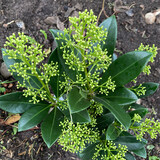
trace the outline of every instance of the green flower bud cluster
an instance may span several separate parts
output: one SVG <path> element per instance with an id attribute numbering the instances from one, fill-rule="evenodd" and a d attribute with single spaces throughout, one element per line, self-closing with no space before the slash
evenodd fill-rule
<path id="1" fill-rule="evenodd" d="M 96 160 L 99 158 L 101 158 L 101 160 L 125 160 L 125 154 L 128 150 L 127 151 L 127 146 L 119 144 L 118 147 L 112 142 L 114 141 L 107 141 L 104 143 L 97 144 L 95 150 L 97 151 L 94 154 L 93 158 L 91 159 Z M 100 154 L 100 152 L 103 152 L 103 154 Z M 116 153 L 118 154 L 115 154 Z"/>
<path id="2" fill-rule="evenodd" d="M 141 83 L 139 86 L 135 88 L 136 87 L 131 87 L 130 89 L 135 92 L 138 96 L 145 95 L 146 89 L 146 87 L 143 87 Z"/>
<path id="3" fill-rule="evenodd" d="M 157 119 L 157 121 L 154 120 L 154 118 L 150 119 L 146 118 L 144 122 L 140 123 L 141 121 L 142 119 L 140 115 L 136 114 L 135 114 L 133 118 L 133 120 L 134 122 L 130 129 L 132 129 L 134 132 L 136 136 L 137 140 L 141 140 L 145 134 L 146 133 L 148 133 L 151 137 L 152 139 L 156 139 L 158 134 L 160 134 L 160 123 Z M 134 126 L 134 123 L 136 122 L 137 122 L 141 124 L 138 126 Z"/>
<path id="4" fill-rule="evenodd" d="M 61 122 L 62 130 L 62 134 L 59 138 L 58 143 L 63 146 L 63 149 L 67 151 L 74 152 L 72 153 L 82 151 L 87 143 L 91 143 L 96 142 L 100 135 L 97 129 L 93 129 L 93 125 L 94 126 L 96 125 L 92 123 L 86 123 L 82 124 L 76 123 L 76 124 L 72 122 L 67 119 L 65 119 L 64 122 Z"/>
<path id="5" fill-rule="evenodd" d="M 157 47 L 155 47 L 154 43 L 152 47 L 151 47 L 148 45 L 144 46 L 141 42 L 141 44 L 137 50 L 140 51 L 147 51 L 152 53 L 152 57 L 150 58 L 150 62 L 154 63 L 152 62 L 154 62 L 154 58 L 155 58 L 158 52 L 157 51 Z M 145 74 L 149 75 L 150 73 L 150 69 L 151 69 L 150 65 L 146 65 L 143 71 Z"/>
<path id="6" fill-rule="evenodd" d="M 19 37 L 16 37 L 14 33 L 12 35 L 8 37 L 6 42 L 4 46 L 6 47 L 6 51 L 4 55 L 8 55 L 9 59 L 14 59 L 15 63 L 12 65 L 10 65 L 10 71 L 13 75 L 15 73 L 17 76 L 22 77 L 22 81 L 18 83 L 17 88 L 23 87 L 27 89 L 24 90 L 24 95 L 25 97 L 30 96 L 32 96 L 32 101 L 37 104 L 40 100 L 36 98 L 40 96 L 41 100 L 48 100 L 49 98 L 50 93 L 48 85 L 49 82 L 51 77 L 54 76 L 58 75 L 58 65 L 52 62 L 49 64 L 42 64 L 42 65 L 38 70 L 37 65 L 44 60 L 44 58 L 48 56 L 48 52 L 42 51 L 42 45 L 41 45 L 35 41 L 31 40 L 28 36 L 24 35 L 24 33 L 18 33 Z M 31 84 L 31 80 L 35 78 L 38 79 L 40 83 L 35 83 L 35 85 L 33 85 L 33 81 Z"/>
<path id="7" fill-rule="evenodd" d="M 111 57 L 107 55 L 107 50 L 102 50 L 101 46 L 103 42 L 104 44 L 107 37 L 107 31 L 102 29 L 102 27 L 98 27 L 97 24 L 97 17 L 94 15 L 92 9 L 89 13 L 86 9 L 84 12 L 80 13 L 78 18 L 76 17 L 70 17 L 70 21 L 72 25 L 68 29 L 64 29 L 64 34 L 60 33 L 59 33 L 57 38 L 55 39 L 58 40 L 62 40 L 60 49 L 64 50 L 63 51 L 63 58 L 65 59 L 65 63 L 69 66 L 70 69 L 74 70 L 78 70 L 79 72 L 77 75 L 77 80 L 72 84 L 80 84 L 80 85 L 90 89 L 91 90 L 100 88 L 101 92 L 105 93 L 107 95 L 109 91 L 107 90 L 111 90 L 113 91 L 115 87 L 114 82 L 111 81 L 110 77 L 107 82 L 99 87 L 99 82 L 101 79 L 100 75 L 107 70 L 107 69 L 111 63 L 112 59 Z M 82 76 L 81 72 L 84 72 L 85 76 Z"/>
<path id="8" fill-rule="evenodd" d="M 104 94 L 108 95 L 110 89 L 113 93 L 114 91 L 116 86 L 114 81 L 111 80 L 111 77 L 109 77 L 107 81 L 101 85 L 98 87 L 100 87 L 100 91 L 99 91 L 102 95 L 104 92 Z"/>
<path id="9" fill-rule="evenodd" d="M 95 119 L 98 115 L 99 117 L 103 112 L 103 105 L 99 103 L 92 101 L 91 100 L 92 103 L 89 109 L 89 111 L 90 115 L 92 115 Z"/>

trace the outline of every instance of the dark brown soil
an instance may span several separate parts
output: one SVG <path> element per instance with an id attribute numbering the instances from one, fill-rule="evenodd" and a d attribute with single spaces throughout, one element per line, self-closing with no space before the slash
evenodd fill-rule
<path id="1" fill-rule="evenodd" d="M 80 11 L 86 9 L 93 9 L 94 13 L 98 16 L 101 10 L 102 6 L 102 1 L 86 0 L 16 0 L 0 0 L 0 48 L 2 48 L 7 36 L 22 30 L 22 29 L 18 27 L 14 21 L 18 20 L 23 22 L 25 25 L 25 29 L 23 30 L 26 34 L 35 38 L 39 42 L 46 48 L 52 47 L 53 39 L 51 35 L 48 30 L 50 28 L 57 28 L 57 24 L 47 24 L 45 20 L 47 17 L 54 16 L 59 16 L 60 21 L 64 23 L 65 27 L 68 27 L 68 16 L 69 10 L 73 7 L 78 3 L 80 6 L 74 8 L 73 10 Z M 123 53 L 117 52 L 120 54 L 137 49 L 141 43 L 150 45 L 154 44 L 160 49 L 160 24 L 156 23 L 150 25 L 145 23 L 144 18 L 145 13 L 153 11 L 160 7 L 160 0 L 133 0 L 122 0 L 124 6 L 131 6 L 133 13 L 132 17 L 128 15 L 124 12 L 116 13 L 118 28 L 117 50 L 119 50 Z M 45 145 L 41 137 L 39 129 L 35 129 L 19 133 L 13 135 L 12 126 L 0 126 L 0 160 L 74 160 L 78 159 L 75 155 L 68 152 L 63 151 L 59 145 L 55 144 L 49 150 Z M 160 89 L 153 95 L 146 99 L 143 99 L 141 103 L 147 107 L 151 112 L 151 114 L 147 116 L 160 120 Z M 155 61 L 152 65 L 151 76 L 141 75 L 139 78 L 137 83 L 146 82 L 153 82 L 160 83 L 160 54 L 158 54 Z M 155 140 L 151 140 L 147 135 L 146 137 L 150 144 L 154 145 L 155 147 L 151 153 L 151 155 L 160 156 L 160 136 Z M 113 9 L 113 5 L 115 0 L 106 0 L 105 5 L 105 10 L 107 15 L 110 16 L 114 13 Z M 41 29 L 45 30 L 48 34 L 48 40 L 44 40 L 44 37 L 40 30 Z M 0 118 L 6 118 L 7 113 L 0 111 Z M 106 17 L 103 12 L 98 22 L 102 22 Z M 0 56 L 0 62 L 2 62 L 1 54 Z M 1 79 L 4 80 L 4 79 L 1 75 Z M 73 12 L 69 14 L 72 15 Z"/>

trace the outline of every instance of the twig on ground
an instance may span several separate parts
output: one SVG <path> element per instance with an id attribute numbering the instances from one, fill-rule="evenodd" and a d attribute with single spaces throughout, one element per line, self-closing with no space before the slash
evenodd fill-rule
<path id="1" fill-rule="evenodd" d="M 103 12 L 107 19 L 108 17 L 106 13 L 104 8 L 105 2 L 105 0 L 103 0 L 102 7 L 102 8 L 98 16 L 97 20 L 97 24 L 98 24 L 100 17 L 102 13 Z"/>

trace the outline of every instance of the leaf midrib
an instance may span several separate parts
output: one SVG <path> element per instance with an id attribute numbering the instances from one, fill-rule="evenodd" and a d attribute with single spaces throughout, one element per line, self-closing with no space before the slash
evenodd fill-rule
<path id="1" fill-rule="evenodd" d="M 120 121 L 126 128 L 129 128 L 125 125 L 124 125 L 126 121 L 122 120 L 124 119 L 120 117 L 122 116 L 118 113 L 120 112 L 115 111 L 117 110 L 113 108 L 115 107 L 110 106 L 110 104 L 108 104 L 105 100 L 101 99 L 100 99 L 97 97 L 95 97 L 107 105 L 112 109 L 110 110 L 114 110 L 120 118 L 117 117 L 114 113 L 113 111 L 113 113 L 118 119 L 122 119 Z M 122 123 L 122 122 L 123 122 L 124 123 Z"/>
<path id="2" fill-rule="evenodd" d="M 123 70 L 119 72 L 115 75 L 111 77 L 113 79 L 117 76 L 124 72 L 125 71 L 136 63 L 144 59 L 149 57 L 149 55 L 145 57 L 144 57 L 141 59 L 133 63 L 127 67 Z"/>

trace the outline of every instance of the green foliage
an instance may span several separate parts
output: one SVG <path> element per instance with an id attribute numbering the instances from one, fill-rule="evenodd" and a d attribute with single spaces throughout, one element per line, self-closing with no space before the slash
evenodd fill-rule
<path id="1" fill-rule="evenodd" d="M 131 127 L 131 128 L 134 132 L 137 138 L 137 139 L 141 140 L 144 134 L 147 133 L 151 136 L 152 139 L 156 139 L 158 134 L 160 134 L 160 122 L 157 120 L 156 122 L 154 119 L 150 119 L 146 118 L 144 122 L 141 122 L 141 116 L 139 114 L 135 114 L 133 118 L 133 122 L 134 121 Z M 135 122 L 139 123 L 141 124 L 137 126 L 133 125 L 136 123 Z"/>
<path id="2" fill-rule="evenodd" d="M 117 23 L 114 15 L 110 17 L 97 26 L 97 19 L 92 10 L 89 13 L 86 9 L 83 13 L 79 13 L 79 17 L 70 17 L 71 26 L 63 31 L 52 29 L 50 31 L 57 45 L 56 49 L 51 52 L 48 62 L 44 64 L 43 60 L 47 57 L 49 53 L 44 51 L 42 46 L 34 40 L 23 33 L 19 33 L 17 38 L 15 34 L 7 38 L 4 49 L 2 49 L 3 59 L 13 76 L 18 82 L 18 88 L 23 87 L 23 92 L 16 92 L 0 96 L 0 108 L 13 113 L 23 113 L 18 124 L 18 131 L 23 131 L 31 128 L 40 123 L 41 127 L 42 137 L 49 148 L 57 141 L 63 146 L 64 150 L 76 152 L 79 157 L 84 160 L 102 160 L 135 159 L 134 154 L 144 158 L 146 154 L 145 146 L 147 142 L 143 137 L 146 132 L 150 134 L 155 139 L 160 129 L 160 122 L 147 119 L 143 120 L 148 110 L 144 107 L 136 104 L 137 98 L 145 97 L 154 93 L 157 89 L 159 85 L 156 83 L 147 82 L 130 88 L 125 87 L 124 85 L 134 80 L 140 73 L 144 71 L 148 62 L 153 60 L 156 54 L 156 47 L 147 47 L 141 46 L 137 51 L 129 52 L 117 58 L 114 51 L 117 35 Z M 135 133 L 132 135 L 128 133 L 131 129 Z M 41 31 L 46 39 L 47 36 L 45 32 Z"/>
<path id="3" fill-rule="evenodd" d="M 151 61 L 153 64 L 154 61 L 155 56 L 156 58 L 157 52 L 157 47 L 155 47 L 154 43 L 152 47 L 151 47 L 148 45 L 144 46 L 141 42 L 141 44 L 138 49 L 140 51 L 146 51 L 152 53 L 152 55 L 150 59 L 150 63 Z M 143 70 L 144 73 L 148 75 L 152 72 L 150 72 L 151 66 L 150 65 L 146 65 Z"/>

